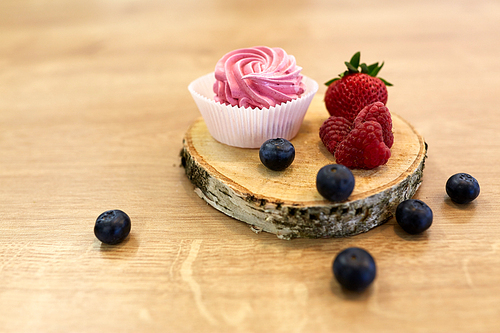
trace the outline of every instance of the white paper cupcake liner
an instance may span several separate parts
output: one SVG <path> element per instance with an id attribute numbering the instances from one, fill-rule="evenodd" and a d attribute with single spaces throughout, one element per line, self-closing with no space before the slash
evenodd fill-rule
<path id="1" fill-rule="evenodd" d="M 300 98 L 269 108 L 248 108 L 226 105 L 214 101 L 213 86 L 215 82 L 214 73 L 210 73 L 195 80 L 189 84 L 188 88 L 213 138 L 222 143 L 240 148 L 259 148 L 268 139 L 277 138 L 292 139 L 297 135 L 311 101 L 318 89 L 318 85 L 316 81 L 304 76 L 303 81 L 307 88 Z"/>

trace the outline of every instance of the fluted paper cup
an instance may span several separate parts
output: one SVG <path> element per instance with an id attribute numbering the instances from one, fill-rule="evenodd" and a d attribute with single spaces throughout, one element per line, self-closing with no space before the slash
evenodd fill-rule
<path id="1" fill-rule="evenodd" d="M 290 140 L 297 135 L 311 101 L 318 89 L 317 82 L 303 75 L 303 81 L 306 86 L 305 92 L 299 98 L 268 108 L 246 108 L 222 104 L 214 100 L 213 86 L 215 82 L 214 72 L 199 78 L 190 83 L 188 88 L 205 122 L 210 133 L 215 140 L 228 145 L 243 148 L 259 148 L 266 140 L 274 138 L 282 138 Z"/>

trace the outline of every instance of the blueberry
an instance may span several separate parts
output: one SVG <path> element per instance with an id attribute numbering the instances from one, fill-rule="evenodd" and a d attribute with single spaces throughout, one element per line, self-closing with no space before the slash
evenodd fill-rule
<path id="1" fill-rule="evenodd" d="M 275 171 L 281 171 L 286 169 L 293 161 L 295 157 L 295 149 L 292 143 L 286 139 L 280 138 L 270 139 L 263 143 L 259 151 L 259 156 L 262 163 L 268 168 Z"/>
<path id="2" fill-rule="evenodd" d="M 460 204 L 465 204 L 470 202 L 477 198 L 480 192 L 480 188 L 479 184 L 475 178 L 470 175 L 466 173 L 457 173 L 449 178 L 446 184 L 446 191 L 449 196 L 453 202 Z"/>
<path id="3" fill-rule="evenodd" d="M 356 247 L 352 247 L 344 250 L 339 253 L 334 260 L 333 265 L 333 273 L 339 284 L 348 290 L 355 291 L 362 291 L 368 287 L 373 281 L 376 275 L 376 265 L 374 259 L 366 250 Z"/>
<path id="4" fill-rule="evenodd" d="M 345 166 L 338 164 L 330 164 L 332 165 L 327 165 L 321 168 L 318 173 L 316 179 L 316 186 L 319 193 L 328 200 L 336 202 L 344 201 L 349 197 L 353 190 L 355 185 L 355 180 L 351 171 Z"/>
<path id="5" fill-rule="evenodd" d="M 121 210 L 110 210 L 103 213 L 97 218 L 94 229 L 94 233 L 97 238 L 102 242 L 108 244 L 113 245 L 117 244 L 121 242 L 129 235 L 131 228 L 131 222 L 129 216 Z"/>
<path id="6" fill-rule="evenodd" d="M 421 201 L 416 199 L 409 199 L 402 202 L 397 206 L 396 213 L 396 218 L 397 222 L 402 228 L 406 232 L 410 234 L 417 234 L 422 232 L 426 230 L 431 226 L 433 219 L 433 213 L 431 209 L 428 205 Z"/>

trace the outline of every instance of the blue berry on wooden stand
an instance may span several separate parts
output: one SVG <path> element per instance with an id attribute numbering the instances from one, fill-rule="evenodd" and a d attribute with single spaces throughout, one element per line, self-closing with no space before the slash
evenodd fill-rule
<path id="1" fill-rule="evenodd" d="M 318 173 L 316 179 L 316 186 L 319 193 L 325 198 L 330 201 L 339 202 L 347 200 L 354 188 L 355 184 L 355 179 L 350 169 L 340 164 L 330 164 L 321 168 Z"/>
<path id="2" fill-rule="evenodd" d="M 466 173 L 457 173 L 449 178 L 446 184 L 446 192 L 453 202 L 460 204 L 465 204 L 470 202 L 477 198 L 480 192 L 480 187 L 478 182 L 475 178 L 470 175 Z"/>
<path id="3" fill-rule="evenodd" d="M 357 291 L 359 292 L 364 290 L 374 281 L 376 274 L 376 265 L 374 259 L 366 250 L 356 247 L 352 247 L 344 250 L 339 253 L 334 260 L 333 265 L 333 272 L 335 277 L 341 286 L 350 291 Z"/>
<path id="4" fill-rule="evenodd" d="M 397 222 L 401 227 L 404 231 L 410 234 L 417 234 L 422 232 L 426 230 L 431 226 L 433 219 L 433 213 L 431 209 L 427 204 L 420 200 L 414 199 L 409 199 L 404 201 L 399 204 L 396 210 L 396 218 Z"/>
<path id="5" fill-rule="evenodd" d="M 128 215 L 120 210 L 110 210 L 103 213 L 97 218 L 94 229 L 94 233 L 97 238 L 102 242 L 106 244 L 113 245 L 117 244 L 121 242 L 129 235 L 131 228 L 131 221 Z"/>
<path id="6" fill-rule="evenodd" d="M 280 171 L 284 170 L 291 165 L 295 157 L 295 149 L 292 143 L 286 139 L 280 138 L 276 138 L 274 139 L 270 139 L 263 143 L 259 151 L 259 157 L 264 166 L 274 171 Z"/>

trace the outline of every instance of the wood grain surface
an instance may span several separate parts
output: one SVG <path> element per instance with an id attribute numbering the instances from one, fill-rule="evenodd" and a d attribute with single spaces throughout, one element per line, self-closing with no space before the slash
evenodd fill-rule
<path id="1" fill-rule="evenodd" d="M 500 2 L 493 0 L 330 1 L 130 0 L 2 0 L 0 8 L 0 332 L 500 332 L 500 176 L 500 141 L 498 99 L 500 88 Z M 351 238 L 282 241 L 267 233 L 254 234 L 245 223 L 239 223 L 209 206 L 197 196 L 179 163 L 184 133 L 199 114 L 186 88 L 190 81 L 213 70 L 216 61 L 229 50 L 256 45 L 278 46 L 295 56 L 305 75 L 323 83 L 344 70 L 343 62 L 358 50 L 364 62 L 386 61 L 380 75 L 395 85 L 389 88 L 388 107 L 410 122 L 430 145 L 422 185 L 415 196 L 433 208 L 435 222 L 427 232 L 416 236 L 405 235 L 394 219 L 366 233 Z M 378 270 L 374 284 L 362 294 L 345 293 L 332 277 L 331 264 L 338 251 L 350 246 L 365 247 L 375 258 Z M 133 220 L 130 238 L 118 246 L 104 246 L 92 235 L 96 216 L 108 209 L 123 209 Z M 454 205 L 443 190 L 447 179 L 456 172 L 469 172 L 482 184 L 479 199 L 466 206 Z"/>

